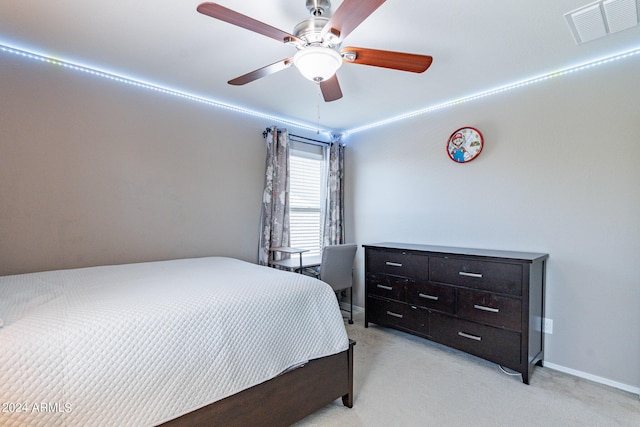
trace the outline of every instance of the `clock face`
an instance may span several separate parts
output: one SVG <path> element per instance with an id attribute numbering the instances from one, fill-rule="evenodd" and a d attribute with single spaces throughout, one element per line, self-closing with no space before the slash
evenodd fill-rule
<path id="1" fill-rule="evenodd" d="M 483 147 L 483 138 L 481 134 L 477 129 L 470 127 L 463 127 L 453 132 L 449 138 L 447 145 L 447 153 L 452 160 L 458 163 L 466 163 L 476 158 L 480 153 Z"/>

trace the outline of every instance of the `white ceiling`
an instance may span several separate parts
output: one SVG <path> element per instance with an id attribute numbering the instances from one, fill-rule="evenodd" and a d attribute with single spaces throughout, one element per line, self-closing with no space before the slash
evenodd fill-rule
<path id="1" fill-rule="evenodd" d="M 0 3 L 0 44 L 33 51 L 233 105 L 316 126 L 319 120 L 321 128 L 342 131 L 452 100 L 640 46 L 640 26 L 577 46 L 563 16 L 591 0 L 549 0 L 545 1 L 505 0 L 481 1 L 473 0 L 429 1 L 388 0 L 347 37 L 343 45 L 433 55 L 433 65 L 423 75 L 354 64 L 344 64 L 338 72 L 344 98 L 330 103 L 323 102 L 318 86 L 302 77 L 294 67 L 241 86 L 227 85 L 227 80 L 293 55 L 296 49 L 269 38 L 195 12 L 200 0 L 85 0 L 13 1 L 5 0 Z M 288 32 L 299 22 L 309 17 L 304 0 L 220 0 L 220 4 Z M 343 0 L 332 0 L 332 11 L 336 10 Z"/>

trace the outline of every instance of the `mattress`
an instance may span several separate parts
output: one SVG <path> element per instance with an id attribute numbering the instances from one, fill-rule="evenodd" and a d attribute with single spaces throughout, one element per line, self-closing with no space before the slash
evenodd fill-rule
<path id="1" fill-rule="evenodd" d="M 329 285 L 313 278 L 223 257 L 189 259 L 65 270 L 0 277 L 0 426 L 141 426 L 156 425 L 268 380 L 309 360 L 341 352 L 348 348 L 348 340 L 336 297 Z"/>

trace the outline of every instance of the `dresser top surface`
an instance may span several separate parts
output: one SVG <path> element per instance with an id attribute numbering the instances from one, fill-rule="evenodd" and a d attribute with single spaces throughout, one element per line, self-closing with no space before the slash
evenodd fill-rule
<path id="1" fill-rule="evenodd" d="M 522 261 L 531 262 L 547 259 L 549 255 L 544 253 L 539 253 L 499 250 L 488 249 L 466 248 L 441 246 L 418 244 L 387 242 L 381 243 L 362 245 L 366 248 L 373 248 L 403 250 L 418 251 L 442 254 L 449 254 L 484 257 L 498 258 Z"/>

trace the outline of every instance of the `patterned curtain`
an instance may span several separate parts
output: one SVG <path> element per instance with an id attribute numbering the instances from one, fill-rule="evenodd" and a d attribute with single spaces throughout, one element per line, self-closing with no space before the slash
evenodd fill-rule
<path id="1" fill-rule="evenodd" d="M 345 242 L 344 221 L 344 145 L 337 139 L 332 142 L 328 148 L 328 162 L 327 187 L 324 214 L 323 246 L 341 244 Z"/>
<path id="2" fill-rule="evenodd" d="M 260 244 L 258 262 L 262 265 L 267 265 L 269 258 L 269 247 L 289 246 L 289 137 L 286 129 L 278 130 L 275 126 L 262 133 L 265 139 L 267 151 L 265 173 L 265 181 L 262 206 Z"/>

